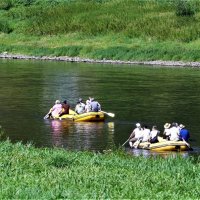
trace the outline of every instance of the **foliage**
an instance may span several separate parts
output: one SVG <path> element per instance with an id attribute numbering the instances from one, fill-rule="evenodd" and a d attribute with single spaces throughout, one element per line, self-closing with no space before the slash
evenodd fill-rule
<path id="1" fill-rule="evenodd" d="M 21 7 L 21 5 L 25 6 L 29 6 L 36 0 L 12 0 L 12 4 L 15 5 L 20 5 Z"/>
<path id="2" fill-rule="evenodd" d="M 0 43 L 0 50 L 15 53 L 23 53 L 35 55 L 74 56 L 103 59 L 104 58 L 110 59 L 133 60 L 154 60 L 158 59 L 181 60 L 195 61 L 199 60 L 199 51 L 200 21 L 200 16 L 198 13 L 200 5 L 199 1 L 193 0 L 189 1 L 178 0 L 174 1 L 162 0 L 135 1 L 129 0 L 75 0 L 2 0 L 4 4 L 9 2 L 13 5 L 3 8 L 0 2 L 0 8 L 5 9 L 0 11 L 0 32 L 9 33 L 8 37 L 10 41 L 3 39 Z M 191 8 L 191 13 L 183 11 Z M 47 41 L 44 43 L 40 44 L 40 41 Z M 25 39 L 20 39 L 22 34 Z M 196 15 L 192 14 L 193 10 Z M 15 36 L 17 39 L 12 40 Z M 37 40 L 33 39 L 37 36 Z M 27 38 L 30 44 L 26 41 Z"/>
<path id="3" fill-rule="evenodd" d="M 173 42 L 163 42 L 152 40 L 147 40 L 135 38 L 135 39 L 125 37 L 120 34 L 112 34 L 104 36 L 87 37 L 80 34 L 74 34 L 54 36 L 25 36 L 22 34 L 15 34 L 0 34 L 0 52 L 6 51 L 15 54 L 19 53 L 27 55 L 44 56 L 76 56 L 84 58 L 104 59 L 123 60 L 172 60 L 195 61 L 200 61 L 199 54 L 200 53 L 199 46 L 199 39 L 195 42 L 191 43 Z"/>
<path id="4" fill-rule="evenodd" d="M 173 40 L 191 41 L 196 39 L 199 35 L 199 30 L 200 20 L 191 18 L 183 20 L 176 16 L 175 12 L 179 15 L 183 16 L 187 15 L 192 16 L 193 11 L 197 12 L 199 5 L 198 3 L 190 3 L 190 1 L 177 0 L 176 3 L 172 3 L 166 0 L 139 1 L 125 0 L 126 1 L 103 0 L 99 1 L 95 0 L 89 0 L 85 1 L 81 0 L 75 1 L 69 0 L 63 1 L 59 0 L 55 1 L 45 0 L 46 1 L 36 0 L 12 0 L 13 8 L 7 11 L 6 18 L 7 16 L 8 21 L 12 21 L 14 32 L 35 35 L 54 35 L 74 33 L 78 32 L 84 35 L 91 36 L 96 36 L 100 34 L 116 33 L 120 33 L 132 38 L 136 37 L 151 38 L 164 41 L 167 40 Z"/>
<path id="5" fill-rule="evenodd" d="M 12 32 L 12 30 L 9 25 L 5 20 L 0 20 L 0 32 L 8 33 Z"/>
<path id="6" fill-rule="evenodd" d="M 194 16 L 197 10 L 197 6 L 196 5 L 197 1 L 191 0 L 176 0 L 176 15 L 179 16 Z"/>
<path id="7" fill-rule="evenodd" d="M 0 174 L 1 178 L 0 182 L 2 188 L 0 192 L 1 199 L 27 199 L 31 198 L 38 199 L 59 199 L 63 198 L 68 199 L 139 199 L 195 199 L 199 197 L 199 173 L 200 167 L 199 162 L 199 158 L 184 158 L 180 156 L 164 158 L 160 157 L 155 158 L 133 157 L 120 150 L 110 151 L 103 154 L 88 152 L 73 152 L 62 149 L 37 149 L 30 145 L 25 146 L 19 143 L 13 145 L 8 141 L 0 143 L 0 163 L 1 167 Z"/>
<path id="8" fill-rule="evenodd" d="M 11 0 L 1 0 L 0 3 L 0 11 L 1 9 L 4 10 L 8 10 L 12 7 L 12 3 Z"/>

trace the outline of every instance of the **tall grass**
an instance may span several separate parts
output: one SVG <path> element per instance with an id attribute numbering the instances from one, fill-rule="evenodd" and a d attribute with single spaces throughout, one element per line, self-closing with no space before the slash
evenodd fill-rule
<path id="1" fill-rule="evenodd" d="M 1 34 L 0 51 L 7 51 L 11 53 L 22 53 L 35 55 L 74 56 L 103 59 L 140 60 L 172 60 L 199 61 L 200 16 L 199 12 L 200 2 L 196 0 L 178 0 L 174 1 L 162 0 L 102 0 L 58 0 L 54 1 L 50 0 L 3 0 L 0 4 L 0 31 L 8 35 Z M 191 11 L 191 13 L 184 13 Z"/>
<path id="2" fill-rule="evenodd" d="M 199 45 L 200 41 L 198 40 L 192 43 L 170 42 L 161 42 L 153 40 L 147 40 L 135 38 L 134 39 L 128 38 L 119 34 L 112 34 L 104 36 L 84 37 L 78 34 L 74 34 L 54 36 L 27 36 L 16 34 L 0 34 L 0 52 L 6 52 L 17 54 L 19 53 L 28 55 L 45 56 L 49 55 L 52 56 L 78 56 L 84 58 L 104 59 L 123 60 L 172 60 L 195 61 L 200 61 L 199 52 Z"/>
<path id="3" fill-rule="evenodd" d="M 37 149 L 29 145 L 25 146 L 19 143 L 13 145 L 8 141 L 0 142 L 0 163 L 1 167 L 0 172 L 1 179 L 0 180 L 1 186 L 0 195 L 2 199 L 20 199 L 24 198 L 45 199 L 56 199 L 60 198 L 79 199 L 170 199 L 194 199 L 198 198 L 200 194 L 199 181 L 200 176 L 199 173 L 200 168 L 199 159 L 177 157 L 175 158 L 171 157 L 165 158 L 160 157 L 154 158 L 133 157 L 125 153 L 121 150 L 117 150 L 113 152 L 107 152 L 103 154 L 87 152 L 76 152 L 66 151 L 62 149 Z"/>
<path id="4" fill-rule="evenodd" d="M 120 0 L 116 1 L 112 0 L 97 1 L 93 0 L 83 1 L 84 0 L 74 1 L 57 1 L 57 4 L 49 3 L 45 3 L 41 1 L 27 0 L 15 0 L 15 6 L 6 13 L 10 20 L 15 20 L 16 23 L 14 31 L 26 34 L 47 35 L 64 34 L 72 32 L 79 32 L 85 35 L 95 35 L 111 33 L 121 33 L 129 37 L 135 37 L 154 38 L 160 40 L 178 40 L 186 42 L 194 40 L 199 37 L 200 31 L 199 29 L 200 23 L 198 12 L 195 16 L 175 15 L 179 12 L 184 12 L 183 8 L 179 8 L 181 4 L 177 4 L 170 1 L 148 0 L 144 1 Z M 195 0 L 194 9 L 192 10 L 198 10 L 200 3 Z M 22 6 L 16 6 L 20 4 Z"/>

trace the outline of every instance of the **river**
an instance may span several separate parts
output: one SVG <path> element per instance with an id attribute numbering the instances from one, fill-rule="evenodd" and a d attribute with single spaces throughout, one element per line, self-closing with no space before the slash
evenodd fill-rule
<path id="1" fill-rule="evenodd" d="M 24 143 L 32 143 L 37 147 L 52 147 L 56 146 L 72 150 L 88 150 L 101 151 L 122 145 L 127 139 L 135 126 L 135 123 L 139 122 L 143 125 L 147 125 L 151 128 L 153 125 L 157 125 L 160 131 L 163 132 L 163 125 L 167 122 L 175 122 L 184 124 L 191 133 L 191 138 L 190 143 L 197 154 L 199 153 L 200 140 L 199 131 L 200 122 L 199 118 L 200 108 L 200 69 L 188 67 L 164 67 L 160 66 L 126 65 L 96 64 L 88 63 L 72 63 L 49 61 L 15 60 L 6 60 L 0 59 L 0 125 L 4 128 L 6 135 L 13 142 L 21 141 Z M 115 118 L 106 118 L 105 122 L 97 123 L 76 123 L 63 120 L 44 120 L 43 118 L 56 99 L 67 100 L 70 104 L 71 108 L 74 108 L 79 96 L 85 100 L 89 97 L 94 97 L 101 105 L 104 111 L 115 113 Z M 139 154 L 146 154 L 146 151 L 139 151 Z"/>

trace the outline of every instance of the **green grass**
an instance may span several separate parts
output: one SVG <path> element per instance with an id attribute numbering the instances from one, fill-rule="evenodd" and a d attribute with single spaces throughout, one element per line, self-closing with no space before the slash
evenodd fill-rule
<path id="1" fill-rule="evenodd" d="M 0 52 L 7 52 L 16 54 L 19 53 L 29 55 L 43 56 L 47 55 L 54 56 L 78 56 L 84 58 L 104 59 L 123 60 L 171 60 L 196 61 L 200 61 L 199 52 L 200 54 L 199 48 L 200 40 L 196 40 L 195 42 L 187 43 L 164 41 L 161 42 L 152 40 L 146 40 L 139 38 L 128 38 L 119 34 L 114 34 L 102 36 L 84 37 L 78 34 L 73 34 L 54 36 L 26 36 L 22 34 L 0 34 L 0 42 L 1 40 Z"/>
<path id="2" fill-rule="evenodd" d="M 60 198 L 79 199 L 167 199 L 197 199 L 200 194 L 199 182 L 200 176 L 199 172 L 200 168 L 199 159 L 190 158 L 174 157 L 163 158 L 161 157 L 154 158 L 134 157 L 120 150 L 110 151 L 103 154 L 88 152 L 77 152 L 67 151 L 63 149 L 39 149 L 35 148 L 31 145 L 23 145 L 20 143 L 12 144 L 8 141 L 0 142 L 0 170 L 1 182 L 0 197 L 3 199 L 20 199 L 24 198 L 29 199 L 56 199 Z"/>
<path id="3" fill-rule="evenodd" d="M 0 4 L 0 52 L 7 51 L 10 53 L 22 53 L 31 55 L 76 56 L 89 58 L 131 60 L 170 60 L 199 61 L 200 15 L 199 11 L 200 5 L 199 1 L 193 0 L 178 0 L 174 1 L 162 0 L 89 0 L 85 1 L 81 0 L 59 0 L 55 1 L 47 0 L 43 1 L 39 0 L 3 0 Z"/>

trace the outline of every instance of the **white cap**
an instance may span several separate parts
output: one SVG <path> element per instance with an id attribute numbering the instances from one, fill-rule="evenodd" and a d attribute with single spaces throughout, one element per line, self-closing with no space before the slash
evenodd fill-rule
<path id="1" fill-rule="evenodd" d="M 182 124 L 179 125 L 179 126 L 181 129 L 186 127 Z"/>
<path id="2" fill-rule="evenodd" d="M 56 104 L 60 104 L 60 100 L 56 100 L 55 103 Z"/>
<path id="3" fill-rule="evenodd" d="M 136 127 L 141 127 L 140 123 L 136 123 Z"/>

